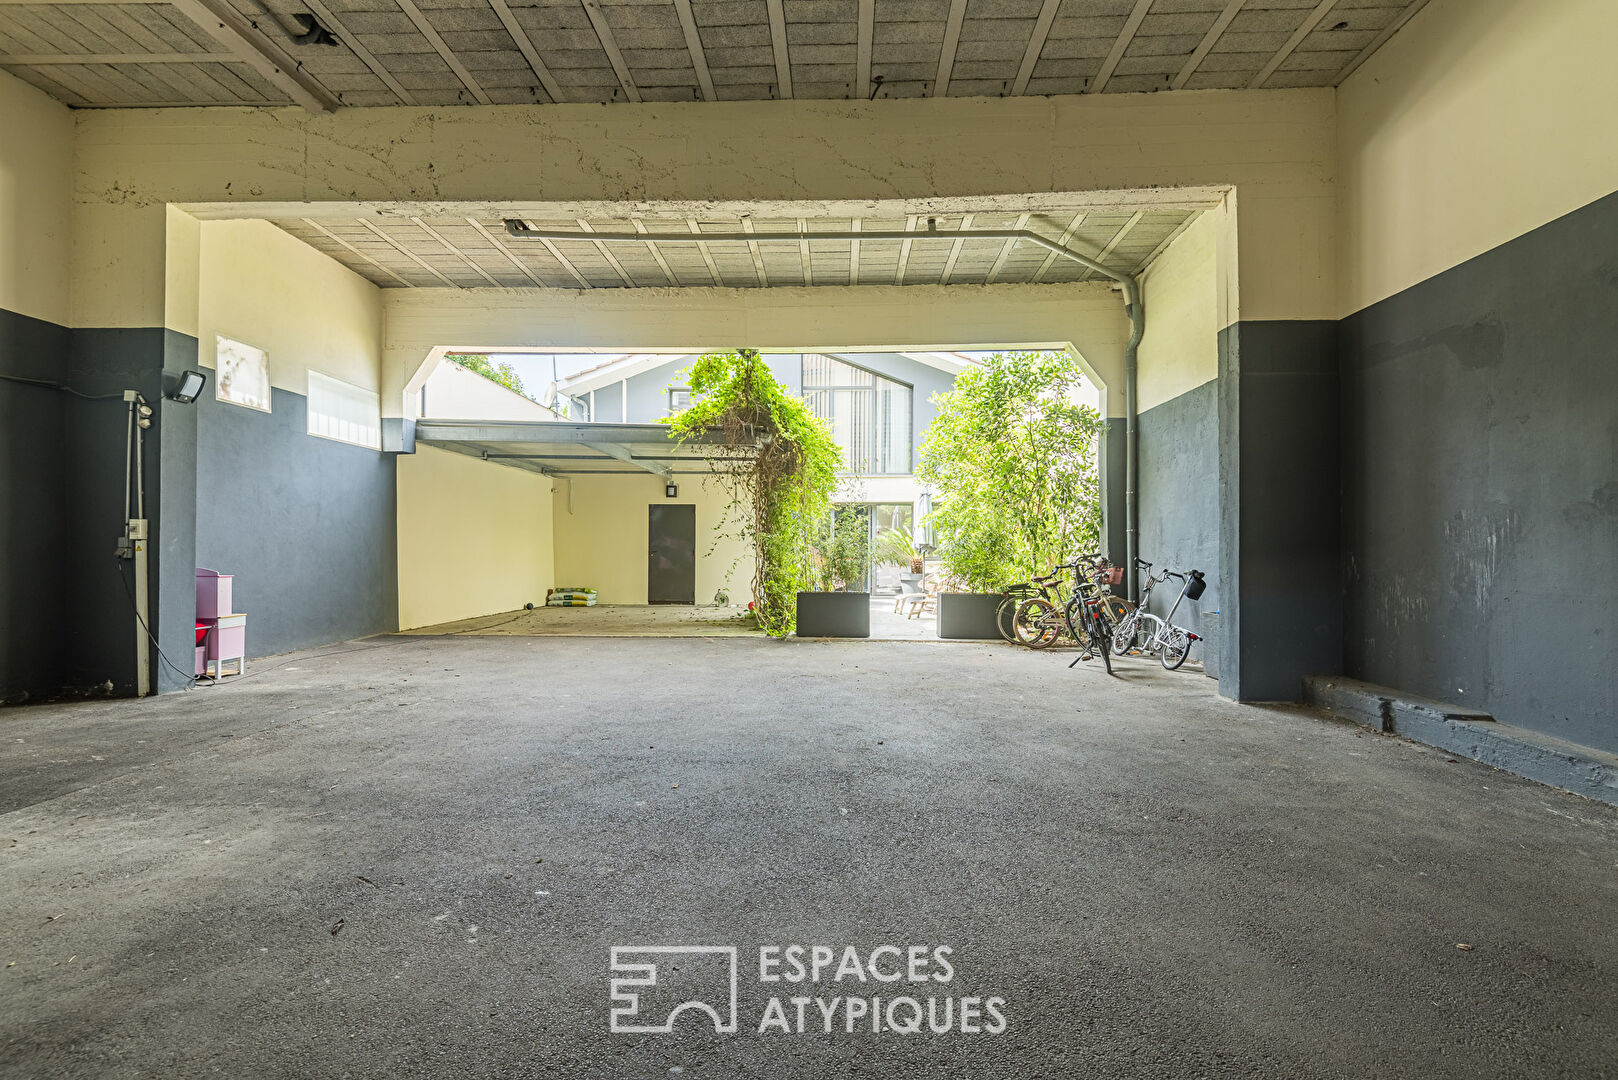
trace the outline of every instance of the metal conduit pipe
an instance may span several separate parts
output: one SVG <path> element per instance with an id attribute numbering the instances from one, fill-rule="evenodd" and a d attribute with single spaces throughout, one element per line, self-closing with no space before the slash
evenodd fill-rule
<path id="1" fill-rule="evenodd" d="M 1126 411 L 1126 547 L 1125 576 L 1129 597 L 1134 600 L 1139 586 L 1133 569 L 1138 553 L 1138 409 L 1137 392 L 1138 352 L 1145 328 L 1145 311 L 1137 279 L 1037 233 L 1022 229 L 976 229 L 939 233 L 934 219 L 929 219 L 926 233 L 911 231 L 821 231 L 706 233 L 609 233 L 533 228 L 521 220 L 505 219 L 506 235 L 518 240 L 608 242 L 643 244 L 737 242 L 742 243 L 874 240 L 915 240 L 920 236 L 1025 241 L 1076 263 L 1121 285 L 1132 329 L 1126 348 L 1125 407 Z"/>

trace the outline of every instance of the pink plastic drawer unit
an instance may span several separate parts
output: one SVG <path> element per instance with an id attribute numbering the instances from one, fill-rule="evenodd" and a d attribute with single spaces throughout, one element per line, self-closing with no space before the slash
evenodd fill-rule
<path id="1" fill-rule="evenodd" d="M 204 647 L 206 651 L 204 669 L 206 674 L 221 677 L 225 675 L 224 665 L 234 661 L 237 669 L 233 674 L 242 674 L 245 669 L 245 614 L 227 614 L 219 617 L 208 636 Z"/>
<path id="2" fill-rule="evenodd" d="M 199 567 L 196 571 L 196 619 L 200 621 L 211 620 L 233 613 L 232 583 L 234 576 Z"/>

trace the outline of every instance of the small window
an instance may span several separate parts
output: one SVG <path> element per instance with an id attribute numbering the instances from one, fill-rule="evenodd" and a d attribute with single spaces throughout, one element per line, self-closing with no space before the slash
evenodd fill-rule
<path id="1" fill-rule="evenodd" d="M 379 397 L 377 393 L 310 370 L 308 374 L 307 431 L 311 435 L 374 449 L 380 449 L 380 416 Z"/>
<path id="2" fill-rule="evenodd" d="M 670 416 L 684 411 L 691 406 L 691 391 L 687 388 L 671 388 L 668 392 L 668 404 Z"/>

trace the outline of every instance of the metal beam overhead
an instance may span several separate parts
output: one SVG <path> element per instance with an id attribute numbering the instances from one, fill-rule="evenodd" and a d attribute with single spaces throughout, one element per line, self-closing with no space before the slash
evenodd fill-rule
<path id="1" fill-rule="evenodd" d="M 583 444 L 608 456 L 638 467 L 666 479 L 672 477 L 672 470 L 667 466 L 655 461 L 637 458 L 625 447 L 617 444 L 591 441 Z"/>
<path id="2" fill-rule="evenodd" d="M 1183 89 L 1188 81 L 1200 66 L 1245 4 L 1246 0 L 1230 0 L 1183 66 L 1171 81 L 1170 85 L 1171 89 Z"/>
<path id="3" fill-rule="evenodd" d="M 790 100 L 794 95 L 783 0 L 767 0 L 768 17 L 777 78 L 777 97 Z"/>
<path id="4" fill-rule="evenodd" d="M 948 88 L 964 22 L 967 0 L 951 0 L 947 18 L 944 37 L 941 47 L 938 69 L 930 96 L 939 97 L 947 96 Z"/>
<path id="5" fill-rule="evenodd" d="M 246 63 L 295 102 L 315 113 L 333 111 L 341 105 L 340 101 L 315 79 L 301 70 L 301 65 L 271 39 L 257 29 L 225 0 L 172 0 L 172 5 L 241 62 Z"/>
<path id="6" fill-rule="evenodd" d="M 566 102 L 565 94 L 539 55 L 527 33 L 517 21 L 505 0 L 488 0 L 492 8 L 547 94 L 554 103 Z"/>
<path id="7" fill-rule="evenodd" d="M 1012 95 L 1019 96 L 1025 94 L 1046 42 L 1052 25 L 1063 0 L 1044 0 L 1033 29 L 1020 67 L 1011 91 Z"/>
<path id="8" fill-rule="evenodd" d="M 1281 65 L 1314 30 L 1336 4 L 1338 0 L 1322 0 L 1286 42 L 1254 77 L 1248 88 L 1256 89 L 1262 87 Z"/>
<path id="9" fill-rule="evenodd" d="M 711 101 L 718 99 L 707 62 L 704 48 L 692 9 L 690 0 L 673 0 L 682 29 L 687 48 L 704 100 Z"/>
<path id="10" fill-rule="evenodd" d="M 327 229 L 312 218 L 301 218 L 302 223 L 318 232 L 349 251 L 364 263 L 391 277 L 401 285 L 407 287 L 416 287 L 412 283 L 391 269 L 367 256 L 351 243 Z"/>
<path id="11" fill-rule="evenodd" d="M 1137 32 L 1141 23 L 1151 7 L 1153 0 L 1137 0 L 1119 36 L 1114 43 L 1096 77 L 1087 88 L 1088 93 L 1101 93 L 1111 78 Z"/>
<path id="12" fill-rule="evenodd" d="M 597 0 L 583 0 L 583 6 L 604 52 L 618 79 L 627 99 L 632 102 L 639 102 L 641 98 L 638 88 L 626 63 L 610 26 Z"/>
<path id="13" fill-rule="evenodd" d="M 412 0 L 395 0 L 396 4 L 408 17 L 465 87 L 479 103 L 487 105 L 493 102 L 444 41 L 430 22 Z"/>

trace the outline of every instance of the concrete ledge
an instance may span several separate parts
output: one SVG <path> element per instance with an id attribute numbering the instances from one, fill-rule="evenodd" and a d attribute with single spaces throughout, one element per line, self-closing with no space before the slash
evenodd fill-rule
<path id="1" fill-rule="evenodd" d="M 1526 778 L 1618 806 L 1618 757 L 1516 726 L 1496 722 L 1490 714 L 1338 676 L 1309 676 L 1304 679 L 1304 701 L 1379 731 L 1400 735 Z"/>

